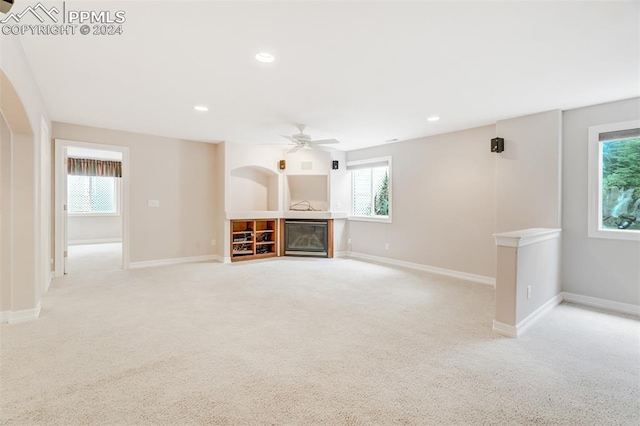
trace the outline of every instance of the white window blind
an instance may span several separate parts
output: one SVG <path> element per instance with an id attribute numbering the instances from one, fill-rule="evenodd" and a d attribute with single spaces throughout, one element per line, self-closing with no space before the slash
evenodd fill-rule
<path id="1" fill-rule="evenodd" d="M 352 187 L 352 216 L 356 217 L 378 219 L 389 219 L 391 210 L 391 159 L 388 157 L 356 161 L 347 163 L 347 169 L 351 171 Z"/>
<path id="2" fill-rule="evenodd" d="M 67 205 L 69 214 L 118 214 L 118 203 L 117 178 L 112 177 L 67 175 Z"/>

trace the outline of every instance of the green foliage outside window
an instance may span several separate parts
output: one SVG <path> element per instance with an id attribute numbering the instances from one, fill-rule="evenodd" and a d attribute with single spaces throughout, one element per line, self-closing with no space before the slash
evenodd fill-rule
<path id="1" fill-rule="evenodd" d="M 640 138 L 621 140 L 602 143 L 602 225 L 606 229 L 623 229 L 640 230 Z"/>
<path id="2" fill-rule="evenodd" d="M 389 181 L 387 172 L 385 172 L 384 178 L 381 186 L 375 196 L 374 207 L 375 205 L 375 214 L 382 216 L 388 216 L 389 212 L 389 204 L 388 183 Z"/>

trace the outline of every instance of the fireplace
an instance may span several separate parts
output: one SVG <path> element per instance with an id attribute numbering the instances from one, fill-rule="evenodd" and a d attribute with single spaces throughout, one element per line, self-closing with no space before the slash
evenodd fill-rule
<path id="1" fill-rule="evenodd" d="M 304 256 L 329 257 L 329 243 L 328 220 L 297 220 L 285 220 L 284 233 L 284 254 L 291 256 Z"/>

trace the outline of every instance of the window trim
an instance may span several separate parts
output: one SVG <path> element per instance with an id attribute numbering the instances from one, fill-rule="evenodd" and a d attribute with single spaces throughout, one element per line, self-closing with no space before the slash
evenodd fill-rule
<path id="1" fill-rule="evenodd" d="M 69 217 L 116 217 L 121 216 L 121 194 L 122 192 L 121 187 L 122 183 L 122 179 L 117 178 L 113 177 L 115 180 L 115 198 L 116 212 L 112 213 L 95 212 L 72 212 L 68 209 L 67 213 Z M 95 176 L 85 176 L 91 178 Z M 65 204 L 69 205 L 68 200 Z"/>
<path id="2" fill-rule="evenodd" d="M 632 230 L 602 229 L 602 153 L 601 144 L 608 141 L 600 142 L 599 137 L 600 134 L 609 132 L 640 128 L 640 120 L 629 121 L 589 127 L 588 152 L 588 237 L 625 240 L 640 241 L 640 231 Z"/>
<path id="3" fill-rule="evenodd" d="M 372 168 L 378 166 L 386 165 L 388 168 L 388 193 L 389 207 L 388 205 L 389 214 L 385 216 L 377 216 L 353 215 L 353 193 L 351 193 L 348 220 L 368 222 L 388 223 L 392 223 L 392 205 L 393 207 L 392 196 L 393 189 L 392 180 L 392 156 L 383 156 L 374 158 L 359 160 L 349 161 L 345 164 L 348 171 L 356 169 Z M 351 192 L 353 189 L 353 177 L 350 175 L 351 183 Z"/>

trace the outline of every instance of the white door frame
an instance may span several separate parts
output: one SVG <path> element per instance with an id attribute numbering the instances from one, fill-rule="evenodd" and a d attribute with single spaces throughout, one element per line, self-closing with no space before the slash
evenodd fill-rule
<path id="1" fill-rule="evenodd" d="M 122 269 L 129 269 L 129 231 L 130 227 L 129 220 L 129 180 L 130 176 L 129 159 L 129 148 L 124 146 L 108 145 L 60 139 L 55 139 L 55 255 L 55 277 L 64 276 L 64 250 L 66 237 L 65 220 L 66 213 L 64 209 L 66 204 L 65 196 L 66 192 L 66 148 L 75 147 L 107 151 L 122 152 L 122 192 L 121 197 L 122 203 L 121 207 L 122 223 Z"/>
<path id="2" fill-rule="evenodd" d="M 38 168 L 40 173 L 39 182 L 39 192 L 40 196 L 39 211 L 40 229 L 39 233 L 40 257 L 40 268 L 39 272 L 42 282 L 42 293 L 48 291 L 51 282 L 52 272 L 51 256 L 52 244 L 51 220 L 53 211 L 51 207 L 51 167 L 52 163 L 51 154 L 51 143 L 49 127 L 44 117 L 41 117 L 41 124 L 39 162 Z"/>

